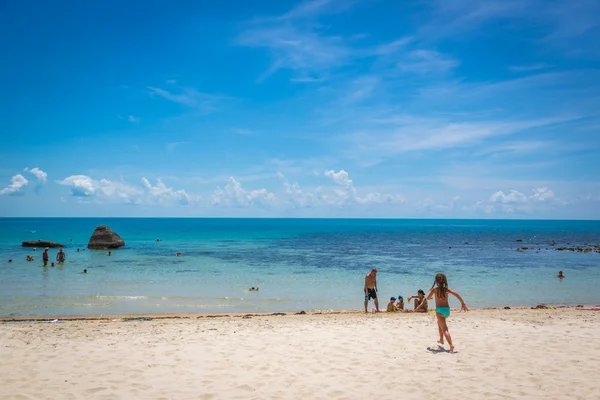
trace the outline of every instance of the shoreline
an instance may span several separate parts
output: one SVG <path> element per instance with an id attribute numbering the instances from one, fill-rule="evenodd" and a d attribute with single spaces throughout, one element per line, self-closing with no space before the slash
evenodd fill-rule
<path id="1" fill-rule="evenodd" d="M 392 313 L 382 310 L 378 313 L 365 312 L 361 309 L 345 310 L 270 312 L 242 312 L 228 313 L 224 312 L 212 313 L 145 313 L 101 314 L 84 314 L 78 315 L 60 314 L 29 316 L 10 316 L 0 315 L 0 323 L 11 322 L 49 322 L 49 320 L 70 321 L 105 321 L 116 322 L 128 319 L 145 318 L 152 320 L 206 319 L 215 319 L 222 318 L 227 319 L 260 317 L 281 316 L 356 315 L 372 314 L 383 315 L 429 315 L 435 312 L 434 307 L 426 313 L 414 313 L 408 310 Z M 459 314 L 477 313 L 483 311 L 500 311 L 504 312 L 530 310 L 551 310 L 555 309 L 581 311 L 600 311 L 600 304 L 564 305 L 540 304 L 533 306 L 493 307 L 470 307 L 468 312 L 463 312 L 458 308 L 451 308 L 453 315 Z"/>

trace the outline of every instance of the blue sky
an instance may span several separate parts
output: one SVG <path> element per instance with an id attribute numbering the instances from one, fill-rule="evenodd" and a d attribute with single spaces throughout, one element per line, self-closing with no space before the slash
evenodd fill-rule
<path id="1" fill-rule="evenodd" d="M 66 1 L 7 1 L 0 3 L 0 100 L 0 148 L 0 216 L 162 216 L 524 218 L 600 218 L 600 0 L 561 1 L 523 0 L 429 0 L 425 1 L 339 0 L 287 1 L 108 1 L 96 2 Z"/>

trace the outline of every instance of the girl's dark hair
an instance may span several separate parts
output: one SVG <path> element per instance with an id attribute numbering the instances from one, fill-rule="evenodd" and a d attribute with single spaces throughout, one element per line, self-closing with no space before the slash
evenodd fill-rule
<path id="1" fill-rule="evenodd" d="M 446 297 L 447 293 L 448 287 L 447 277 L 442 273 L 438 273 L 435 277 L 434 282 L 432 286 L 432 290 L 437 285 L 439 297 Z"/>

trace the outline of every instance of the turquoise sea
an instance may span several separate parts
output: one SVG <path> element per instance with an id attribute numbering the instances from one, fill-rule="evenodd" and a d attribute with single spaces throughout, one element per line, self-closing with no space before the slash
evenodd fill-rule
<path id="1" fill-rule="evenodd" d="M 554 250 L 563 246 L 590 246 L 600 244 L 600 221 L 454 220 L 380 219 L 302 219 L 52 218 L 0 218 L 0 315 L 50 315 L 191 312 L 287 312 L 362 308 L 364 276 L 373 267 L 379 268 L 378 281 L 381 308 L 391 296 L 415 294 L 418 289 L 428 290 L 437 271 L 447 273 L 450 287 L 460 292 L 471 307 L 549 304 L 600 304 L 600 252 L 584 253 Z M 51 240 L 66 243 L 67 263 L 53 268 L 42 266 L 42 249 L 21 248 L 21 241 L 36 239 Z M 109 258 L 106 251 L 85 250 L 94 228 L 102 223 L 109 226 L 125 240 L 126 247 L 113 251 Z M 561 269 L 567 277 L 561 281 L 555 277 Z M 36 257 L 34 262 L 25 261 L 27 253 Z M 54 259 L 57 249 L 50 249 L 50 259 Z M 252 286 L 261 287 L 258 292 L 247 291 Z M 518 247 L 529 247 L 527 251 L 517 252 Z"/>

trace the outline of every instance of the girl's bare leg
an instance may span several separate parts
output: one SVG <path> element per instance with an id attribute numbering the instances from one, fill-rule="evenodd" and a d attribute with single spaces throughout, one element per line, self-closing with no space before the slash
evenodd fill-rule
<path id="1" fill-rule="evenodd" d="M 445 317 L 438 313 L 436 313 L 436 316 L 438 320 L 438 325 L 443 333 L 447 341 L 450 346 L 450 351 L 452 352 L 454 351 L 454 347 L 452 341 L 452 339 L 447 326 Z"/>
<path id="2" fill-rule="evenodd" d="M 442 345 L 444 344 L 444 337 L 442 328 L 440 324 L 439 317 L 437 321 L 437 322 L 439 334 L 439 338 L 438 343 Z M 437 313 L 436 314 L 437 316 Z"/>

